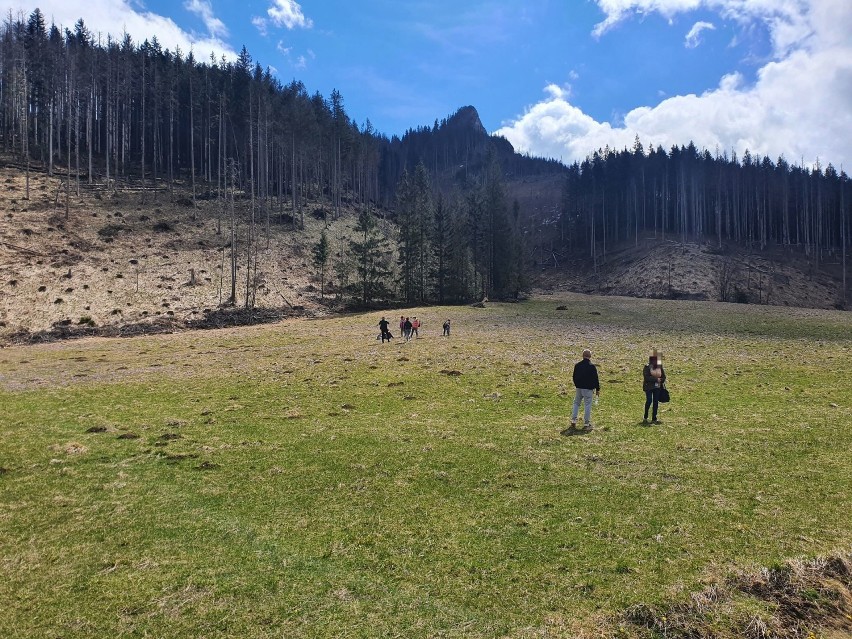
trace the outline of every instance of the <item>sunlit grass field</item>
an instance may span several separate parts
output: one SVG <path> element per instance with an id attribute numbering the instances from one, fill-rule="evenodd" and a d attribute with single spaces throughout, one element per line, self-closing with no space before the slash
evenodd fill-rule
<path id="1" fill-rule="evenodd" d="M 637 604 L 661 606 L 682 600 L 728 573 L 851 548 L 852 534 L 852 315 L 840 312 L 564 295 L 478 309 L 438 307 L 387 311 L 396 340 L 383 346 L 376 338 L 381 312 L 236 329 L 123 339 L 99 339 L 0 349 L 0 637 L 569 637 L 631 632 L 621 624 L 624 612 Z M 573 397 L 571 370 L 584 347 L 592 348 L 603 389 L 589 434 L 563 436 Z M 642 426 L 641 370 L 652 347 L 662 351 L 673 401 L 662 409 L 660 426 Z M 419 339 L 403 344 L 396 327 L 401 312 L 425 321 Z M 771 613 L 732 603 L 732 620 Z M 441 322 L 452 317 L 452 336 L 441 337 Z"/>

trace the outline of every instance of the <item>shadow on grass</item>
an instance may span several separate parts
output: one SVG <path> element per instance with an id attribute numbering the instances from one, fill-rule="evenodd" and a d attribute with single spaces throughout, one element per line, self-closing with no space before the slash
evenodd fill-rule
<path id="1" fill-rule="evenodd" d="M 559 432 L 564 436 L 587 435 L 594 431 L 594 427 L 585 427 L 583 428 L 569 427 Z"/>

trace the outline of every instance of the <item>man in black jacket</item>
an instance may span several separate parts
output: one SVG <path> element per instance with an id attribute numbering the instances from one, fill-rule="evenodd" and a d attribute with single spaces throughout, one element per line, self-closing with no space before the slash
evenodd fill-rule
<path id="1" fill-rule="evenodd" d="M 382 344 L 386 341 L 390 341 L 393 337 L 389 330 L 389 322 L 383 316 L 378 325 L 380 329 L 380 333 Z"/>
<path id="2" fill-rule="evenodd" d="M 585 349 L 582 354 L 583 359 L 575 365 L 573 372 L 573 380 L 576 390 L 571 419 L 570 427 L 575 429 L 581 402 L 584 402 L 584 420 L 585 430 L 592 429 L 591 414 L 593 397 L 600 394 L 600 387 L 597 369 L 590 361 L 592 354 L 589 349 Z"/>

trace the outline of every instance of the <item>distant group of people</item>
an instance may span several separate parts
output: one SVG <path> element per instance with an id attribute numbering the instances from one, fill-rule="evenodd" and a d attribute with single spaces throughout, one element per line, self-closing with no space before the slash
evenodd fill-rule
<path id="1" fill-rule="evenodd" d="M 401 314 L 399 324 L 400 333 L 403 337 L 404 341 L 408 342 L 412 339 L 419 337 L 419 331 L 422 326 L 421 320 L 414 316 L 413 318 L 402 315 Z M 381 339 L 382 343 L 392 340 L 393 336 L 389 329 L 390 324 L 383 315 L 378 325 L 380 330 L 380 334 L 376 339 Z M 443 336 L 449 337 L 451 324 L 450 319 L 447 319 L 443 324 Z"/>
<path id="2" fill-rule="evenodd" d="M 576 363 L 573 370 L 572 380 L 575 387 L 575 394 L 569 428 L 564 432 L 569 435 L 571 431 L 576 431 L 580 407 L 582 404 L 584 409 L 583 431 L 587 432 L 593 429 L 591 418 L 592 410 L 592 404 L 600 395 L 600 384 L 597 368 L 591 361 L 592 354 L 590 349 L 585 349 L 582 354 L 582 360 Z M 658 403 L 669 401 L 668 391 L 665 387 L 666 375 L 662 365 L 662 357 L 655 349 L 643 369 L 643 389 L 645 397 L 643 424 L 648 425 L 649 408 L 651 410 L 651 423 L 656 425 L 662 423 L 658 418 Z"/>
<path id="3" fill-rule="evenodd" d="M 401 315 L 399 324 L 400 332 L 403 336 L 404 340 L 408 341 L 419 336 L 419 329 L 421 326 L 421 322 L 416 316 L 412 319 Z"/>
<path id="4" fill-rule="evenodd" d="M 574 365 L 572 377 L 575 391 L 569 426 L 563 433 L 568 434 L 576 432 L 580 408 L 584 408 L 582 431 L 587 432 L 593 429 L 592 418 L 592 407 L 600 396 L 600 381 L 597 368 L 591 361 L 592 353 L 588 348 L 583 350 L 581 360 Z M 659 403 L 669 402 L 669 394 L 665 386 L 666 374 L 663 368 L 661 354 L 654 349 L 643 369 L 643 381 L 642 386 L 645 396 L 643 424 L 649 424 L 649 409 L 651 413 L 651 424 L 661 424 L 658 415 Z M 400 332 L 406 342 L 418 337 L 422 323 L 415 315 L 413 318 L 401 315 L 399 322 Z M 381 333 L 377 338 L 384 342 L 392 340 L 393 336 L 389 330 L 390 322 L 383 316 L 378 324 Z M 443 336 L 449 337 L 451 327 L 450 318 L 443 323 Z"/>

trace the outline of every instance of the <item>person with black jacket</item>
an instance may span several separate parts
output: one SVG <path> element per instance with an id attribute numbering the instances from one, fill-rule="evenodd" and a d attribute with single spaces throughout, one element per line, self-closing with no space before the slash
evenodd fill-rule
<path id="1" fill-rule="evenodd" d="M 582 355 L 583 359 L 574 366 L 572 379 L 576 389 L 571 418 L 570 427 L 575 429 L 581 402 L 584 403 L 584 426 L 586 430 L 591 430 L 592 426 L 591 420 L 592 402 L 595 395 L 600 396 L 600 384 L 596 366 L 590 362 L 592 354 L 589 349 L 585 349 Z"/>
<path id="2" fill-rule="evenodd" d="M 648 424 L 648 412 L 650 407 L 652 407 L 652 424 L 661 424 L 657 417 L 660 390 L 664 387 L 666 376 L 661 360 L 656 351 L 649 357 L 649 363 L 643 367 L 643 390 L 645 391 L 646 399 L 644 410 L 643 424 Z"/>
<path id="3" fill-rule="evenodd" d="M 378 325 L 380 329 L 380 335 L 382 343 L 386 341 L 390 341 L 393 337 L 389 330 L 389 322 L 383 316 Z"/>

